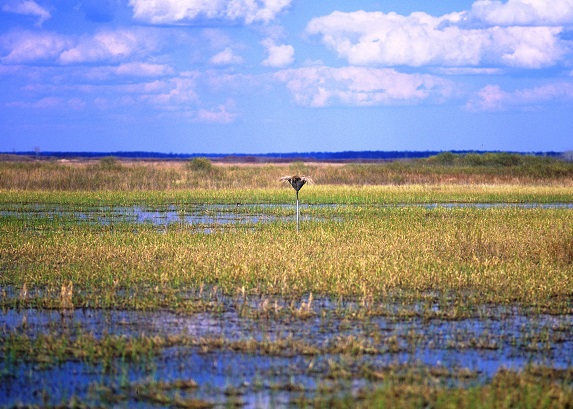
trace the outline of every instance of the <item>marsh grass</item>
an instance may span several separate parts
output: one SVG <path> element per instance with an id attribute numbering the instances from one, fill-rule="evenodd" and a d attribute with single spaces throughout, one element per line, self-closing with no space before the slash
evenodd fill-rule
<path id="1" fill-rule="evenodd" d="M 309 210 L 324 217 L 323 221 L 306 223 L 299 237 L 288 222 L 278 222 L 258 225 L 252 229 L 234 229 L 204 234 L 177 224 L 159 230 L 151 225 L 120 224 L 113 226 L 59 224 L 49 220 L 31 222 L 17 219 L 3 225 L 0 246 L 3 272 L 0 285 L 19 289 L 18 304 L 53 308 L 62 305 L 91 307 L 152 308 L 167 307 L 182 308 L 190 302 L 185 297 L 186 291 L 203 286 L 215 286 L 225 294 L 233 294 L 242 286 L 248 294 L 300 297 L 310 292 L 316 296 L 359 297 L 368 306 L 390 294 L 406 296 L 433 292 L 464 294 L 464 302 L 520 303 L 550 309 L 569 308 L 573 278 L 572 249 L 573 215 L 569 209 L 540 209 L 498 208 L 485 209 L 453 208 L 384 207 L 361 205 L 340 211 L 335 206 Z M 64 297 L 64 289 L 71 281 L 74 288 Z"/>
<path id="2" fill-rule="evenodd" d="M 110 157 L 95 161 L 73 162 L 38 161 L 14 162 L 0 161 L 0 189 L 37 190 L 80 190 L 84 191 L 103 190 L 125 191 L 172 190 L 205 188 L 210 189 L 270 188 L 278 186 L 276 182 L 284 173 L 292 172 L 312 175 L 316 183 L 324 185 L 352 185 L 463 184 L 481 185 L 486 184 L 551 185 L 571 186 L 573 182 L 573 163 L 550 158 L 520 155 L 488 154 L 484 155 L 454 155 L 449 159 L 441 156 L 420 160 L 368 163 L 332 164 L 295 162 L 291 164 L 224 164 L 212 162 L 205 158 L 198 158 L 185 162 L 151 162 L 123 161 Z"/>
<path id="3" fill-rule="evenodd" d="M 61 306 L 62 309 L 73 309 L 74 307 L 72 299 L 73 299 L 73 282 L 70 280 L 67 284 L 63 284 L 61 288 L 60 296 Z"/>
<path id="4" fill-rule="evenodd" d="M 423 162 L 380 164 L 324 165 L 296 163 L 286 167 L 292 173 L 311 173 L 317 185 L 305 189 L 303 213 L 315 217 L 304 224 L 299 235 L 288 220 L 204 230 L 182 223 L 160 226 L 124 221 L 102 224 L 79 220 L 70 212 L 42 217 L 41 206 L 59 206 L 76 211 L 96 208 L 104 214 L 115 206 L 174 207 L 184 212 L 192 205 L 210 203 L 261 203 L 257 212 L 285 216 L 293 209 L 263 206 L 292 202 L 292 191 L 280 187 L 276 180 L 285 172 L 285 165 L 243 166 L 213 164 L 208 170 L 181 163 L 120 163 L 121 169 L 100 162 L 83 164 L 40 163 L 0 164 L 0 212 L 12 212 L 0 218 L 0 308 L 5 310 L 52 309 L 63 319 L 77 309 L 166 310 L 191 317 L 198 312 L 219 315 L 235 310 L 239 319 L 269 329 L 275 324 L 298 323 L 309 327 L 325 321 L 325 341 L 313 342 L 302 337 L 282 334 L 244 337 L 172 335 L 94 335 L 82 329 L 54 324 L 56 330 L 33 335 L 25 314 L 15 331 L 0 330 L 0 377 L 12 377 L 11 370 L 24 361 L 40 369 L 71 361 L 101 366 L 103 372 L 118 375 L 119 386 L 102 385 L 99 393 L 111 403 L 134 401 L 140 395 L 145 402 L 182 407 L 211 407 L 208 401 L 179 395 L 189 383 L 144 381 L 130 386 L 124 373 L 134 366 L 153 366 L 154 360 L 170 347 L 207 354 L 225 351 L 255 356 L 308 357 L 307 375 L 317 374 L 323 385 L 312 392 L 293 378 L 272 383 L 271 390 L 295 391 L 294 405 L 320 407 L 529 407 L 571 407 L 573 399 L 570 369 L 528 367 L 519 372 L 501 371 L 485 384 L 475 381 L 476 373 L 457 368 L 420 367 L 415 364 L 380 366 L 368 358 L 386 354 L 404 354 L 425 347 L 425 332 L 413 330 L 405 334 L 378 330 L 370 320 L 383 316 L 390 325 L 411 321 L 427 323 L 490 318 L 489 306 L 497 306 L 511 315 L 515 309 L 530 316 L 571 314 L 573 298 L 573 213 L 570 208 L 484 208 L 401 206 L 424 203 L 573 203 L 570 169 L 557 162 L 531 164 L 510 158 L 486 158 L 489 163 L 462 163 L 459 158 L 448 156 Z M 505 342 L 521 353 L 550 353 L 555 346 L 570 339 L 571 329 L 565 319 L 558 327 L 533 327 L 516 335 L 458 331 L 445 340 L 435 333 L 431 349 L 497 351 Z M 356 379 L 383 383 L 344 397 L 336 393 L 336 382 Z M 241 402 L 243 389 L 230 386 L 224 391 L 230 405 Z M 333 322 L 339 332 L 361 329 L 359 333 L 333 333 Z M 84 403 L 73 398 L 68 405 L 80 406 Z M 236 212 L 250 212 L 246 205 Z"/>
<path id="5" fill-rule="evenodd" d="M 418 185 L 396 186 L 333 186 L 315 185 L 307 187 L 301 204 L 383 205 L 392 204 L 457 203 L 573 203 L 573 190 L 566 186 L 477 185 Z M 70 191 L 33 190 L 29 191 L 13 190 L 3 191 L 0 197 L 0 210 L 19 210 L 18 206 L 47 205 L 60 205 L 72 210 L 80 210 L 84 208 L 139 205 L 156 207 L 179 206 L 202 204 L 281 204 L 292 203 L 292 191 L 280 187 L 280 183 L 277 179 L 273 188 L 235 188 L 217 189 L 199 188 L 190 190 L 156 191 Z"/>
<path id="6" fill-rule="evenodd" d="M 153 356 L 157 354 L 167 341 L 157 337 L 150 337 L 143 335 L 135 337 L 129 337 L 110 335 L 98 339 L 89 333 L 81 331 L 72 333 L 68 332 L 60 333 L 50 332 L 33 336 L 27 335 L 25 326 L 18 332 L 3 334 L 1 351 L 4 361 L 12 364 L 23 361 L 40 364 L 45 368 L 56 365 L 69 360 L 79 360 L 91 365 L 102 365 L 103 370 L 115 370 L 117 362 L 145 363 Z"/>
<path id="7" fill-rule="evenodd" d="M 551 407 L 567 407 L 572 398 L 571 384 L 572 370 L 530 366 L 519 372 L 501 370 L 491 379 L 484 381 L 481 373 L 457 366 L 423 365 L 413 358 L 403 363 L 398 363 L 398 356 L 426 348 L 437 352 L 444 349 L 471 350 L 486 354 L 503 343 L 511 343 L 517 351 L 528 351 L 532 345 L 539 345 L 541 354 L 548 353 L 554 346 L 570 337 L 571 330 L 567 319 L 560 320 L 564 328 L 556 328 L 554 320 L 532 321 L 532 328 L 518 330 L 517 339 L 509 339 L 508 333 L 469 332 L 465 329 L 448 333 L 448 337 L 413 322 L 409 331 L 395 329 L 394 325 L 378 327 L 366 317 L 353 316 L 350 310 L 325 317 L 320 311 L 320 301 L 309 295 L 300 300 L 300 307 L 292 306 L 293 310 L 311 310 L 313 321 L 307 323 L 308 316 L 288 315 L 272 316 L 273 304 L 266 298 L 255 298 L 241 288 L 236 291 L 236 297 L 254 301 L 260 312 L 260 316 L 248 315 L 251 325 L 219 335 L 196 334 L 179 331 L 168 334 L 145 334 L 153 325 L 134 328 L 127 335 L 114 335 L 104 330 L 96 335 L 86 331 L 70 317 L 65 324 L 54 322 L 41 332 L 24 323 L 10 330 L 4 328 L 0 333 L 0 368 L 9 369 L 25 362 L 37 371 L 53 368 L 70 361 L 83 363 L 86 369 L 107 375 L 101 385 L 89 386 L 101 402 L 112 404 L 138 402 L 178 406 L 213 405 L 212 400 L 239 398 L 259 393 L 288 392 L 295 406 L 354 407 L 360 402 L 365 407 L 451 407 L 476 407 L 475 397 L 482 399 L 477 407 L 500 407 L 500 399 L 505 402 L 503 407 L 522 407 L 529 401 L 542 408 L 548 398 Z M 277 357 L 290 363 L 260 368 L 260 376 L 271 381 L 238 382 L 233 375 L 225 387 L 214 388 L 204 383 L 195 383 L 190 375 L 178 375 L 177 369 L 195 361 L 188 358 L 200 353 L 209 362 L 219 354 L 238 354 L 256 362 L 262 357 Z M 218 289 L 203 287 L 195 294 L 210 302 L 221 303 L 224 298 Z M 163 365 L 171 359 L 175 377 L 157 378 L 156 365 Z M 318 384 L 317 388 L 299 380 L 300 376 L 313 378 Z M 293 325 L 290 330 L 274 332 L 273 327 L 286 324 Z M 351 394 L 349 386 L 355 382 L 366 386 Z M 139 375 L 138 379 L 132 382 L 126 373 L 136 371 Z M 348 328 L 336 324 L 341 319 L 349 321 Z M 202 319 L 189 314 L 185 319 L 189 322 Z M 210 369 L 201 367 L 194 373 L 203 374 Z M 0 378 L 10 379 L 10 373 L 0 372 Z M 396 361 L 380 358 L 387 355 L 396 356 Z M 213 366 L 212 372 L 229 370 Z M 317 326 L 314 332 L 307 332 L 309 326 Z M 318 316 L 322 322 L 319 328 L 315 322 Z M 215 313 L 223 323 L 228 319 Z M 495 323 L 500 317 L 489 320 Z M 223 326 L 235 324 L 226 322 Z"/>
<path id="8" fill-rule="evenodd" d="M 396 380 L 391 382 L 371 393 L 365 394 L 356 407 L 428 408 L 500 408 L 565 408 L 573 405 L 573 391 L 571 387 L 571 373 L 567 371 L 558 375 L 558 370 L 547 370 L 543 368 L 529 367 L 519 372 L 508 370 L 501 370 L 488 385 L 475 386 L 467 388 L 447 388 L 430 385 L 426 382 L 405 382 Z M 351 407 L 342 402 L 335 403 L 333 407 Z M 540 376 L 542 373 L 550 377 Z"/>

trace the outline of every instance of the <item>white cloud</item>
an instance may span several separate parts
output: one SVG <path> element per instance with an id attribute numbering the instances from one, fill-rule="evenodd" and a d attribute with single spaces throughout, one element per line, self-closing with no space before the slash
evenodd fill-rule
<path id="1" fill-rule="evenodd" d="M 231 1 L 225 0 L 130 0 L 129 3 L 133 9 L 135 18 L 144 21 L 154 24 L 184 24 L 200 19 L 220 19 L 234 21 L 242 21 L 248 24 L 256 22 L 269 22 L 290 5 L 291 0 L 235 0 Z"/>
<path id="2" fill-rule="evenodd" d="M 234 109 L 234 102 L 231 100 L 224 104 L 219 104 L 216 108 L 210 109 L 202 109 L 198 110 L 195 120 L 195 122 L 202 122 L 224 124 L 228 124 L 234 122 L 238 115 L 234 112 L 232 112 Z"/>
<path id="3" fill-rule="evenodd" d="M 156 64 L 137 62 L 127 63 L 121 64 L 117 67 L 116 72 L 119 75 L 125 76 L 144 77 L 154 77 L 168 75 L 173 74 L 174 70 L 170 66 L 163 64 Z"/>
<path id="4" fill-rule="evenodd" d="M 112 81 L 118 81 L 122 82 L 125 78 L 139 81 L 146 78 L 163 77 L 168 77 L 176 75 L 175 70 L 170 66 L 166 64 L 158 64 L 143 62 L 129 62 L 123 63 L 116 66 L 108 65 L 91 67 L 79 66 L 71 66 L 66 69 L 66 77 L 72 82 L 79 82 L 85 85 L 90 84 L 94 86 L 101 86 L 101 82 Z"/>
<path id="5" fill-rule="evenodd" d="M 488 85 L 480 90 L 475 97 L 474 97 L 466 104 L 466 108 L 472 111 L 496 111 L 501 109 L 503 105 L 503 101 L 507 99 L 507 94 L 501 90 L 500 86 L 496 85 Z"/>
<path id="6" fill-rule="evenodd" d="M 323 43 L 351 64 L 396 66 L 400 65 L 417 66 L 431 65 L 460 66 L 475 66 L 487 64 L 529 68 L 538 68 L 555 64 L 569 51 L 569 46 L 560 38 L 563 28 L 546 26 L 532 27 L 521 26 L 505 27 L 494 26 L 481 28 L 465 28 L 466 18 L 465 13 L 453 13 L 439 17 L 435 17 L 423 12 L 417 12 L 407 16 L 390 13 L 358 11 L 349 13 L 336 11 L 329 15 L 312 19 L 307 26 L 307 33 L 320 36 Z"/>
<path id="7" fill-rule="evenodd" d="M 263 46 L 267 49 L 268 56 L 262 63 L 263 65 L 271 67 L 282 67 L 286 66 L 290 64 L 294 61 L 294 47 L 290 45 L 276 45 L 272 39 L 268 38 L 262 41 Z"/>
<path id="8" fill-rule="evenodd" d="M 0 58 L 3 63 L 11 64 L 50 60 L 57 58 L 63 50 L 71 46 L 72 41 L 64 36 L 49 32 L 14 31 L 0 36 L 0 47 L 7 50 L 7 54 Z"/>
<path id="9" fill-rule="evenodd" d="M 566 25 L 573 24 L 573 0 L 509 0 L 505 3 L 498 0 L 478 0 L 475 1 L 469 14 L 469 18 L 480 20 L 492 25 L 510 26 L 511 25 Z"/>
<path id="10" fill-rule="evenodd" d="M 475 96 L 470 99 L 466 105 L 466 109 L 473 111 L 502 111 L 515 108 L 526 109 L 535 108 L 553 102 L 573 102 L 573 82 L 556 82 L 535 87 L 511 91 L 503 91 L 499 85 L 488 85 L 481 89 Z"/>
<path id="11" fill-rule="evenodd" d="M 337 68 L 319 66 L 281 70 L 274 75 L 276 79 L 285 83 L 293 95 L 297 103 L 305 106 L 320 107 L 339 104 L 357 106 L 414 104 L 431 99 L 439 101 L 453 96 L 453 88 L 450 82 L 441 78 L 425 74 L 404 74 L 388 68 L 347 67 Z"/>
<path id="12" fill-rule="evenodd" d="M 46 9 L 42 7 L 32 0 L 25 0 L 21 1 L 11 1 L 6 4 L 2 6 L 2 10 L 6 12 L 24 15 L 28 15 L 38 17 L 37 25 L 40 26 L 44 23 L 43 22 L 51 18 L 50 12 Z"/>
<path id="13" fill-rule="evenodd" d="M 195 103 L 199 102 L 199 96 L 197 92 L 197 84 L 200 74 L 196 72 L 186 72 L 177 77 L 164 81 L 154 83 L 148 94 L 144 95 L 141 99 L 147 101 L 153 105 L 167 109 L 173 109 L 177 110 L 180 106 L 184 106 L 190 103 Z"/>
<path id="14" fill-rule="evenodd" d="M 7 103 L 7 106 L 20 108 L 27 109 L 58 110 L 81 110 L 86 106 L 85 102 L 78 98 L 71 98 L 67 99 L 59 97 L 45 97 L 36 101 L 30 102 L 24 102 L 20 101 Z"/>
<path id="15" fill-rule="evenodd" d="M 233 51 L 229 46 L 222 51 L 216 54 L 210 59 L 210 63 L 216 65 L 232 65 L 241 64 L 243 61 L 242 57 L 235 55 Z"/>
<path id="16" fill-rule="evenodd" d="M 503 70 L 499 68 L 490 68 L 468 67 L 445 67 L 441 68 L 438 68 L 434 71 L 441 74 L 450 75 L 492 75 L 503 74 Z"/>
<path id="17" fill-rule="evenodd" d="M 206 87 L 212 92 L 221 92 L 233 94 L 234 93 L 244 95 L 247 89 L 254 89 L 259 90 L 266 86 L 265 77 L 258 76 L 245 73 L 233 73 L 209 70 L 202 73 L 202 79 L 204 82 Z"/>
<path id="18" fill-rule="evenodd" d="M 62 35 L 50 32 L 14 31 L 0 35 L 0 50 L 6 50 L 5 55 L 0 54 L 0 61 L 7 64 L 30 63 L 49 61 L 67 65 L 100 62 L 104 63 L 125 61 L 136 57 L 147 58 L 151 54 L 159 49 L 161 38 L 154 30 L 144 29 L 126 30 L 102 31 L 92 35 L 79 37 Z M 151 66 L 139 66 L 143 69 L 152 69 Z"/>
<path id="19" fill-rule="evenodd" d="M 93 36 L 85 37 L 80 39 L 75 46 L 63 51 L 60 55 L 58 61 L 64 64 L 76 64 L 80 63 L 111 60 L 125 58 L 135 54 L 147 53 L 155 48 L 155 41 L 149 36 L 144 35 L 143 32 L 128 30 L 118 30 L 116 31 L 105 31 L 97 33 Z"/>

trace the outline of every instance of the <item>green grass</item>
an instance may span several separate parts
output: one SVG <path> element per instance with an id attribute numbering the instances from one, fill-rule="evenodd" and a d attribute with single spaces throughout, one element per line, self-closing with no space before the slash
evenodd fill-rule
<path id="1" fill-rule="evenodd" d="M 311 185 L 303 187 L 300 193 L 301 203 L 322 204 L 401 204 L 424 203 L 538 203 L 573 202 L 573 188 L 565 186 L 478 185 L 447 185 L 361 186 Z M 156 206 L 161 205 L 180 205 L 218 203 L 262 203 L 288 204 L 294 202 L 295 198 L 294 190 L 286 185 L 280 185 L 277 180 L 277 186 L 272 188 L 253 188 L 199 189 L 164 191 L 106 191 L 12 190 L 3 191 L 0 197 L 0 209 L 19 204 L 55 204 L 78 207 L 144 205 Z"/>
<path id="2" fill-rule="evenodd" d="M 31 294 L 40 288 L 42 296 L 30 296 L 21 302 L 31 306 L 58 308 L 61 287 L 71 281 L 74 287 L 73 301 L 76 306 L 115 308 L 183 308 L 186 304 L 184 292 L 202 286 L 216 286 L 229 295 L 244 287 L 248 292 L 264 295 L 298 296 L 307 293 L 332 297 L 384 297 L 391 293 L 400 293 L 418 297 L 427 292 L 464 294 L 464 302 L 522 303 L 548 309 L 569 308 L 573 283 L 573 214 L 570 209 L 540 209 L 498 208 L 493 209 L 394 207 L 359 205 L 348 207 L 311 208 L 304 210 L 324 220 L 304 222 L 298 235 L 292 222 L 267 223 L 206 233 L 199 232 L 189 226 L 173 225 L 164 230 L 153 226 L 125 223 L 114 225 L 77 224 L 50 219 L 31 220 L 11 218 L 2 223 L 0 240 L 1 276 L 0 285 L 21 288 L 25 283 Z"/>

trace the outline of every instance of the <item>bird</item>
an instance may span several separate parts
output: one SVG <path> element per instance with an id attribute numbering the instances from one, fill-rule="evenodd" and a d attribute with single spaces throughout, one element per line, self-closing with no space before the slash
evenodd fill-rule
<path id="1" fill-rule="evenodd" d="M 298 194 L 300 189 L 307 183 L 313 183 L 312 178 L 302 175 L 293 175 L 291 176 L 284 176 L 280 178 L 281 181 L 285 181 L 289 182 L 296 192 L 296 219 L 297 233 L 299 230 L 299 199 Z"/>
<path id="2" fill-rule="evenodd" d="M 293 175 L 291 176 L 284 176 L 279 179 L 282 181 L 288 181 L 295 190 L 297 193 L 297 198 L 298 196 L 298 191 L 307 183 L 313 183 L 312 179 L 309 177 L 302 175 Z"/>

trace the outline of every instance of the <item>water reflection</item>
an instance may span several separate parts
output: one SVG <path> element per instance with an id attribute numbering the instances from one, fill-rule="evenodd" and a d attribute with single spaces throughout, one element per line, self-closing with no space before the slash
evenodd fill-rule
<path id="1" fill-rule="evenodd" d="M 242 225 L 280 221 L 290 221 L 294 217 L 292 204 L 208 204 L 179 206 L 173 205 L 161 207 L 128 206 L 114 207 L 110 206 L 79 208 L 57 205 L 48 205 L 30 204 L 7 206 L 0 213 L 0 217 L 12 217 L 24 219 L 32 219 L 45 218 L 52 219 L 59 218 L 106 225 L 120 223 L 152 224 L 158 226 L 174 225 L 221 226 L 238 224 Z M 478 209 L 505 208 L 534 209 L 538 208 L 549 209 L 573 209 L 573 203 L 429 203 L 425 204 L 403 204 L 377 205 L 385 208 L 400 207 L 421 207 L 429 209 L 450 208 L 474 208 Z M 325 209 L 342 209 L 357 205 L 331 204 L 302 204 L 302 221 L 323 220 L 316 216 L 316 210 Z M 313 211 L 305 213 L 305 209 Z"/>
<path id="2" fill-rule="evenodd" d="M 176 224 L 185 225 L 215 226 L 219 225 L 264 223 L 292 219 L 292 205 L 237 204 L 233 205 L 221 204 L 214 204 L 183 206 L 151 207 L 138 206 L 78 208 L 54 205 L 34 205 L 20 205 L 0 211 L 0 217 L 11 217 L 23 219 L 62 219 L 106 225 L 120 223 L 152 224 L 158 226 L 164 226 Z M 313 216 L 309 214 L 303 214 L 302 220 L 313 220 Z M 275 210 L 279 210 L 279 216 Z"/>

